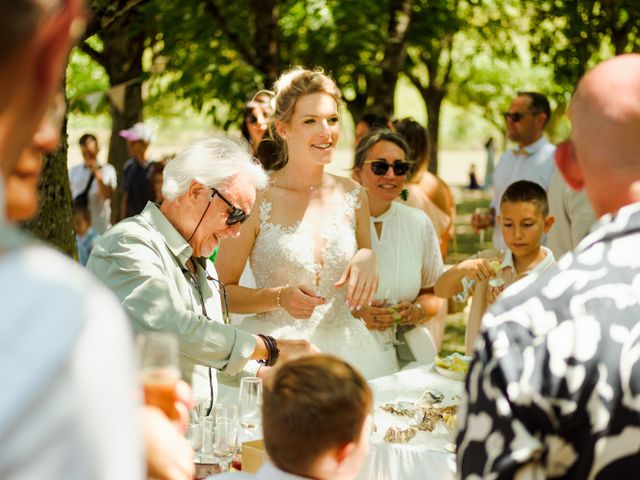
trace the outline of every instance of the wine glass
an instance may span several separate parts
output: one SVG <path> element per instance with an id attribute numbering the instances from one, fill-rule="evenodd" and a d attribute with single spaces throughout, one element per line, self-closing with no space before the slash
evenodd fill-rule
<path id="1" fill-rule="evenodd" d="M 474 214 L 478 217 L 479 243 L 479 247 L 480 249 L 484 248 L 485 244 L 485 237 L 486 231 L 491 225 L 491 212 L 489 208 L 479 207 L 474 210 Z"/>
<path id="2" fill-rule="evenodd" d="M 140 357 L 141 376 L 146 404 L 158 407 L 172 420 L 180 419 L 179 413 L 175 407 L 175 395 L 176 385 L 181 377 L 179 365 L 179 353 L 178 340 L 175 335 L 164 332 L 146 332 L 138 335 L 137 344 Z"/>
<path id="3" fill-rule="evenodd" d="M 398 298 L 396 292 L 386 288 L 385 293 L 385 301 L 384 306 L 390 308 L 394 314 L 394 319 L 396 323 L 394 325 L 387 329 L 386 333 L 390 336 L 393 345 L 396 346 L 405 344 L 405 341 L 399 341 L 396 336 L 397 335 L 398 325 L 401 319 L 401 317 L 395 309 L 395 306 L 398 302 Z"/>
<path id="4" fill-rule="evenodd" d="M 496 260 L 492 260 L 490 263 L 492 269 L 495 271 L 496 275 L 495 277 L 491 277 L 488 282 L 489 286 L 496 288 L 499 288 L 505 285 L 505 281 L 503 277 L 503 272 L 500 261 Z M 500 259 L 504 258 L 505 251 L 500 250 L 498 256 Z"/>
<path id="5" fill-rule="evenodd" d="M 186 437 L 193 449 L 194 453 L 195 461 L 200 461 L 202 457 L 203 439 L 203 432 L 204 422 L 199 422 L 194 419 L 189 423 L 187 431 Z"/>
<path id="6" fill-rule="evenodd" d="M 213 448 L 214 442 L 214 428 L 215 424 L 212 416 L 204 417 L 201 422 L 202 428 L 202 439 L 200 452 L 200 458 L 202 463 L 209 464 L 214 463 L 215 460 Z"/>
<path id="7" fill-rule="evenodd" d="M 238 426 L 237 422 L 229 418 L 220 417 L 214 421 L 213 432 L 213 453 L 219 462 L 222 473 L 228 471 L 233 457 L 236 452 L 238 445 Z"/>
<path id="8" fill-rule="evenodd" d="M 261 422 L 262 390 L 262 382 L 260 378 L 256 377 L 246 377 L 241 379 L 239 397 L 239 408 L 240 426 L 244 429 L 250 431 L 256 430 Z"/>
<path id="9" fill-rule="evenodd" d="M 211 416 L 214 422 L 214 423 L 221 419 L 228 419 L 238 424 L 238 408 L 235 404 L 225 403 L 218 403 L 214 405 L 213 410 Z"/>

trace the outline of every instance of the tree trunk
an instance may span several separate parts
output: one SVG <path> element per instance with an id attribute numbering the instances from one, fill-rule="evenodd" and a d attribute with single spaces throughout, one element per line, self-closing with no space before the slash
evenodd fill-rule
<path id="1" fill-rule="evenodd" d="M 424 90 L 420 89 L 421 93 L 426 105 L 427 113 L 427 129 L 429 141 L 429 160 L 428 171 L 436 175 L 438 171 L 439 129 L 439 123 L 441 108 L 445 95 L 445 91 L 437 88 L 428 88 Z"/>
<path id="2" fill-rule="evenodd" d="M 279 16 L 279 2 L 272 0 L 252 0 L 252 9 L 254 13 L 255 23 L 255 36 L 254 41 L 256 56 L 256 68 L 265 75 L 264 83 L 266 88 L 270 89 L 279 76 L 280 70 L 278 30 L 277 24 Z"/>
<path id="3" fill-rule="evenodd" d="M 71 194 L 68 177 L 67 164 L 67 120 L 65 116 L 61 132 L 61 143 L 53 153 L 44 157 L 39 191 L 40 201 L 40 208 L 36 216 L 29 221 L 24 223 L 24 227 L 35 237 L 53 246 L 73 258 L 76 252 L 76 244 L 72 224 Z"/>
<path id="4" fill-rule="evenodd" d="M 108 162 L 112 164 L 118 174 L 118 186 L 122 185 L 122 168 L 128 157 L 125 140 L 118 135 L 119 131 L 130 127 L 143 119 L 142 82 L 143 78 L 142 57 L 144 51 L 145 33 L 140 27 L 143 23 L 141 16 L 138 12 L 131 12 L 114 21 L 109 28 L 99 33 L 105 45 L 102 54 L 105 69 L 109 77 L 111 86 L 115 86 L 126 83 L 124 107 L 123 112 L 110 100 L 110 108 L 112 123 Z M 121 189 L 118 187 L 113 204 L 113 212 L 119 212 Z"/>
<path id="5" fill-rule="evenodd" d="M 399 73 L 404 66 L 406 55 L 407 32 L 411 23 L 413 0 L 392 0 L 389 7 L 390 13 L 388 32 L 388 38 L 385 46 L 384 55 L 381 65 L 381 74 L 368 90 L 368 98 L 374 98 L 375 112 L 388 117 L 393 116 L 395 90 Z"/>

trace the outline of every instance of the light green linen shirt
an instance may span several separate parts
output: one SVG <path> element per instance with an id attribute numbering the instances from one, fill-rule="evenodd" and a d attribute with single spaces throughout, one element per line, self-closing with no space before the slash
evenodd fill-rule
<path id="1" fill-rule="evenodd" d="M 256 345 L 255 336 L 224 323 L 219 293 L 209 277 L 218 278 L 213 264 L 206 259 L 206 270 L 198 265 L 199 292 L 187 271 L 186 263 L 192 254 L 192 248 L 162 213 L 156 204 L 148 203 L 142 212 L 115 225 L 105 233 L 93 249 L 87 268 L 115 292 L 132 321 L 134 329 L 138 332 L 149 330 L 170 332 L 178 335 L 180 344 L 180 356 L 183 379 L 190 383 L 197 399 L 207 398 L 209 389 L 208 366 L 232 375 L 238 373 L 251 357 Z M 203 315 L 203 301 L 207 315 Z"/>

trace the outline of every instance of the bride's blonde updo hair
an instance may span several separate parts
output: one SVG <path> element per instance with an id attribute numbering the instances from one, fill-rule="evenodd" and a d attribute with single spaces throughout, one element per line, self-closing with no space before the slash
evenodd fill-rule
<path id="1" fill-rule="evenodd" d="M 274 96 L 272 105 L 274 113 L 269 124 L 269 136 L 261 141 L 257 150 L 258 158 L 266 170 L 278 170 L 285 166 L 288 160 L 286 141 L 277 133 L 275 125 L 277 120 L 285 124 L 291 120 L 298 99 L 307 94 L 320 93 L 325 93 L 333 97 L 337 105 L 341 106 L 341 92 L 334 82 L 320 67 L 311 70 L 300 67 L 295 67 L 282 74 L 274 84 Z"/>

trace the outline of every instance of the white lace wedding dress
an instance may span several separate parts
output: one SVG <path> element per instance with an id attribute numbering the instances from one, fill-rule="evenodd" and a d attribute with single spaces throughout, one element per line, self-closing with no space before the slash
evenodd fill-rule
<path id="1" fill-rule="evenodd" d="M 279 310 L 246 317 L 238 323 L 239 327 L 250 332 L 270 334 L 277 338 L 300 338 L 309 340 L 323 352 L 333 354 L 345 360 L 358 369 L 367 380 L 394 373 L 394 367 L 362 321 L 353 317 L 345 303 L 346 286 L 338 289 L 334 286 L 358 248 L 355 233 L 355 215 L 360 187 L 356 187 L 346 194 L 342 206 L 333 212 L 334 218 L 323 233 L 322 263 L 318 264 L 314 258 L 314 235 L 308 224 L 299 222 L 289 227 L 270 223 L 271 202 L 263 200 L 259 206 L 260 230 L 250 256 L 250 264 L 258 288 L 305 284 L 315 289 L 316 293 L 326 299 L 326 304 L 316 307 L 311 317 L 305 320 L 295 319 L 284 310 Z"/>

